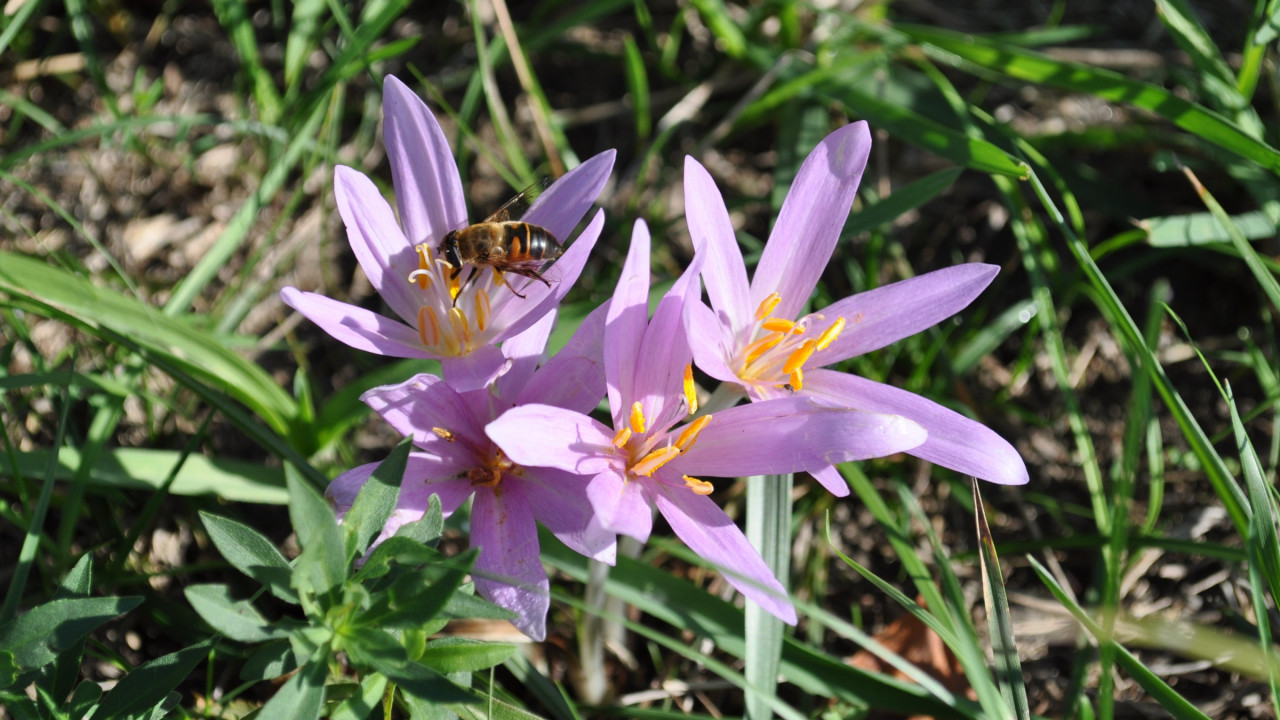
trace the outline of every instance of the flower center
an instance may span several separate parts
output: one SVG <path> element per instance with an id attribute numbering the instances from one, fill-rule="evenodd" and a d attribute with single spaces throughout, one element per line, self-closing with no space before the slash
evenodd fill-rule
<path id="1" fill-rule="evenodd" d="M 480 465 L 467 470 L 466 476 L 473 487 L 497 488 L 504 474 L 515 476 L 523 475 L 523 470 L 508 459 L 502 451 L 495 448 L 486 460 Z"/>
<path id="2" fill-rule="evenodd" d="M 752 328 L 748 344 L 738 352 L 733 362 L 737 374 L 744 382 L 766 384 L 795 391 L 803 389 L 803 368 L 813 355 L 826 349 L 841 334 L 846 322 L 842 316 L 815 337 L 810 328 L 826 318 L 821 314 L 813 313 L 794 321 L 772 316 L 773 311 L 781 301 L 780 295 L 772 293 L 759 304 L 755 315 L 756 325 Z"/>
<path id="3" fill-rule="evenodd" d="M 712 415 L 704 415 L 685 425 L 672 442 L 672 433 L 664 429 L 654 428 L 644 414 L 642 404 L 638 401 L 633 403 L 627 423 L 616 432 L 612 445 L 628 453 L 627 476 L 650 477 L 661 467 L 689 450 L 695 443 L 699 435 L 712 420 Z M 691 366 L 687 365 L 684 374 L 683 398 L 688 414 L 692 415 L 696 411 L 698 404 Z M 682 479 L 690 490 L 701 495 L 709 495 L 714 488 L 711 483 L 683 474 Z"/>
<path id="4" fill-rule="evenodd" d="M 408 280 L 423 290 L 424 300 L 417 312 L 417 329 L 421 342 L 440 356 L 465 356 L 481 344 L 477 339 L 486 329 L 491 315 L 491 302 L 486 289 L 477 287 L 463 303 L 456 302 L 460 288 L 458 278 L 451 278 L 452 266 L 446 259 L 434 257 L 431 246 L 425 243 L 415 246 L 419 267 L 408 275 Z"/>

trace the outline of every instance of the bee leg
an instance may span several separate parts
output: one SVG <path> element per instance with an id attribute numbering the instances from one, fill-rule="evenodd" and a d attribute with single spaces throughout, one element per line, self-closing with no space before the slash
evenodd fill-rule
<path id="1" fill-rule="evenodd" d="M 463 291 L 473 280 L 479 268 L 473 265 L 471 271 L 464 282 L 460 285 L 457 293 L 453 298 L 453 306 L 456 306 L 458 297 L 460 297 Z M 462 268 L 457 268 L 451 277 L 451 279 L 456 278 Z"/>
<path id="2" fill-rule="evenodd" d="M 510 271 L 525 277 L 538 280 L 549 288 L 551 287 L 550 282 L 543 277 L 536 269 L 530 268 L 510 268 Z"/>
<path id="3" fill-rule="evenodd" d="M 507 280 L 504 272 L 494 267 L 494 274 L 499 283 L 506 287 L 516 296 L 522 299 L 526 299 L 526 296 L 515 289 Z"/>

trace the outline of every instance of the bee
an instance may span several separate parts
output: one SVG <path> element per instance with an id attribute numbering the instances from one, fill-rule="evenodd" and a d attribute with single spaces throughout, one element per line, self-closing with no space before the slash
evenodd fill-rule
<path id="1" fill-rule="evenodd" d="M 528 188 L 510 200 L 483 221 L 449 232 L 440 243 L 438 250 L 452 266 L 450 280 L 456 280 L 465 264 L 471 264 L 472 268 L 466 280 L 459 286 L 458 295 L 473 281 L 481 265 L 493 268 L 499 281 L 518 297 L 526 297 L 505 281 L 504 273 L 510 272 L 539 281 L 550 287 L 550 282 L 543 277 L 539 271 L 542 265 L 558 257 L 561 252 L 558 241 L 551 232 L 540 226 L 512 219 L 513 211 L 524 209 L 549 181 L 544 181 Z"/>

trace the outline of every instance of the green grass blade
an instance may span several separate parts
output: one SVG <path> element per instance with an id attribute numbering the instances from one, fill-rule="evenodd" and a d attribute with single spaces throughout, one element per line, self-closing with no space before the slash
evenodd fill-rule
<path id="1" fill-rule="evenodd" d="M 1280 285 L 1273 274 L 1263 263 L 1259 255 L 1240 230 L 1232 221 L 1226 212 L 1209 191 L 1189 169 L 1184 168 L 1184 172 L 1192 184 L 1202 201 L 1225 231 L 1235 249 L 1239 254 L 1265 294 L 1271 301 L 1274 308 L 1280 311 Z"/>
<path id="2" fill-rule="evenodd" d="M 35 259 L 0 251 L 0 291 L 23 297 L 65 313 L 83 325 L 89 332 L 101 335 L 104 328 L 170 359 L 189 373 L 245 404 L 280 434 L 286 435 L 296 411 L 294 402 L 262 368 L 229 350 L 221 340 L 209 336 L 174 318 L 162 315 L 147 306 Z"/>
<path id="3" fill-rule="evenodd" d="M 175 288 L 164 308 L 165 314 L 173 316 L 186 312 L 195 299 L 226 265 L 248 235 L 260 209 L 270 203 L 305 154 L 314 150 L 317 131 L 324 116 L 326 107 L 318 102 L 293 136 L 282 156 L 272 163 L 257 189 L 239 209 L 207 252 Z"/>
<path id="4" fill-rule="evenodd" d="M 1019 720 L 1030 720 L 1031 715 L 1021 666 L 1012 627 L 1012 620 L 994 541 L 987 520 L 977 480 L 970 478 L 973 485 L 973 499 L 984 602 L 988 619 L 991 641 L 997 676 L 1002 693 Z"/>
<path id="5" fill-rule="evenodd" d="M 213 0 L 212 4 L 216 15 L 235 48 L 243 69 L 249 76 L 253 96 L 261 120 L 268 125 L 277 125 L 282 115 L 282 104 L 269 70 L 263 65 L 250 10 L 244 0 Z"/>
<path id="6" fill-rule="evenodd" d="M 1060 587 L 1046 568 L 1033 557 L 1028 557 L 1030 564 L 1041 580 L 1055 597 L 1099 643 L 1115 646 L 1117 663 L 1157 702 L 1177 720 L 1209 720 L 1208 716 L 1204 714 L 1156 675 L 1125 648 L 1103 634 L 1101 629 L 1079 605 Z"/>
<path id="7" fill-rule="evenodd" d="M 1160 115 L 1181 128 L 1273 171 L 1280 171 L 1280 153 L 1223 116 L 1160 87 L 1133 80 L 1111 70 L 1056 60 L 1044 55 L 990 41 L 982 37 L 922 26 L 899 25 L 895 28 L 931 48 L 943 51 L 941 59 L 946 62 L 959 58 L 1023 82 L 1032 82 L 1091 94 L 1106 100 L 1130 104 Z"/>
<path id="8" fill-rule="evenodd" d="M 1224 225 L 1211 212 L 1147 218 L 1139 222 L 1147 234 L 1147 242 L 1154 247 L 1172 248 L 1232 242 Z M 1245 238 L 1253 241 L 1275 237 L 1276 226 L 1263 211 L 1255 211 L 1230 216 L 1229 220 Z"/>

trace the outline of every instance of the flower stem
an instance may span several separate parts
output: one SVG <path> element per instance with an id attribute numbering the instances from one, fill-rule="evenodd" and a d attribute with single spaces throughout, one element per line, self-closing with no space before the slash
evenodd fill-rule
<path id="1" fill-rule="evenodd" d="M 788 586 L 790 554 L 791 493 L 795 476 L 789 474 L 754 476 L 747 479 L 746 535 L 784 587 Z M 748 682 L 762 692 L 746 695 L 746 716 L 751 720 L 762 720 L 773 716 L 767 701 L 775 692 L 783 642 L 784 623 L 748 599 L 745 610 L 745 635 L 746 643 L 745 672 Z"/>

